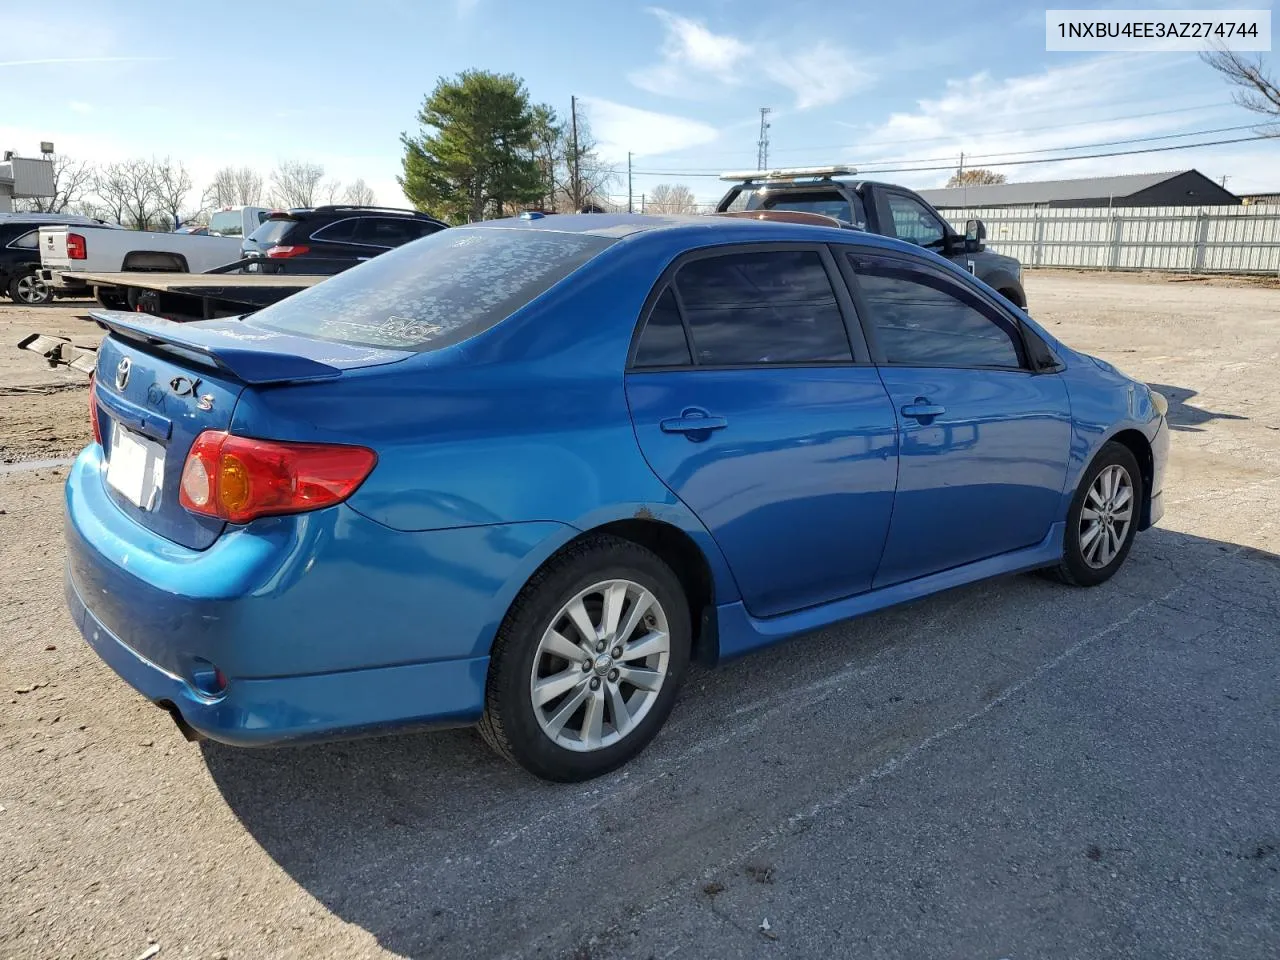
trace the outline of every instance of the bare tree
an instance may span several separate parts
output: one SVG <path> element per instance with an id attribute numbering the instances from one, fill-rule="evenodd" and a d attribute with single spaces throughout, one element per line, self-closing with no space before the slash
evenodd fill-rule
<path id="1" fill-rule="evenodd" d="M 51 158 L 54 190 L 52 197 L 33 198 L 21 203 L 21 212 L 61 213 L 80 205 L 88 191 L 92 188 L 95 174 L 94 169 L 88 161 L 76 161 L 61 155 L 56 155 Z"/>
<path id="2" fill-rule="evenodd" d="M 1007 179 L 1005 174 L 987 169 L 979 168 L 972 168 L 965 170 L 959 170 L 947 181 L 946 186 L 952 188 L 956 187 L 1001 184 L 1005 183 Z"/>
<path id="3" fill-rule="evenodd" d="M 169 156 L 160 161 L 152 161 L 151 172 L 156 200 L 160 210 L 171 219 L 174 230 L 182 225 L 182 213 L 188 195 L 192 188 L 192 179 L 182 162 L 174 162 Z"/>
<path id="4" fill-rule="evenodd" d="M 223 167 L 216 172 L 213 180 L 204 191 L 203 200 L 204 205 L 210 207 L 218 207 L 240 205 L 257 205 L 261 202 L 263 194 L 263 178 L 250 167 Z"/>
<path id="5" fill-rule="evenodd" d="M 93 190 L 99 202 L 96 206 L 106 215 L 104 219 L 123 224 L 128 200 L 128 184 L 123 164 L 112 163 L 104 166 L 94 174 Z"/>
<path id="6" fill-rule="evenodd" d="M 331 205 L 338 203 L 342 192 L 342 182 L 336 179 L 330 179 L 321 183 L 319 187 L 319 193 L 324 199 L 324 203 Z"/>
<path id="7" fill-rule="evenodd" d="M 1237 89 L 1233 96 L 1235 102 L 1246 109 L 1266 116 L 1270 121 L 1280 121 L 1280 87 L 1267 70 L 1264 62 L 1260 56 L 1255 60 L 1242 56 L 1239 52 L 1221 49 L 1204 52 L 1201 58 Z M 1258 129 L 1258 133 L 1272 137 L 1280 137 L 1280 127 L 1269 125 Z"/>
<path id="8" fill-rule="evenodd" d="M 318 188 L 324 175 L 324 169 L 321 165 L 298 161 L 282 161 L 271 175 L 272 188 L 271 192 L 272 202 L 280 207 L 314 207 Z"/>
<path id="9" fill-rule="evenodd" d="M 345 203 L 356 206 L 376 206 L 376 198 L 374 192 L 362 178 L 359 178 L 347 187 L 343 198 Z"/>
<path id="10" fill-rule="evenodd" d="M 666 214 L 693 214 L 698 212 L 697 204 L 693 193 L 690 188 L 682 184 L 659 184 L 649 191 L 644 212 Z"/>
<path id="11" fill-rule="evenodd" d="M 565 173 L 563 179 L 564 190 L 556 209 L 566 208 L 575 211 L 589 205 L 606 206 L 608 188 L 618 181 L 618 175 L 614 168 L 601 159 L 597 151 L 598 144 L 591 132 L 589 119 L 579 113 L 577 120 L 577 131 L 576 140 L 571 126 L 562 130 Z"/>

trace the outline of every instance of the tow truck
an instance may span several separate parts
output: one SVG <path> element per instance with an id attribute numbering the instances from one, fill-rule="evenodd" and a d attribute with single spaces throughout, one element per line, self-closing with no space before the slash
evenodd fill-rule
<path id="1" fill-rule="evenodd" d="M 980 219 L 968 219 L 964 236 L 957 233 L 928 202 L 904 186 L 857 178 L 857 170 L 847 165 L 730 172 L 720 175 L 721 180 L 733 183 L 717 206 L 718 213 L 744 213 L 754 211 L 793 211 L 829 217 L 859 229 L 916 243 L 962 266 L 1020 308 L 1028 305 L 1022 283 L 1022 269 L 1019 260 L 985 249 L 986 227 Z"/>

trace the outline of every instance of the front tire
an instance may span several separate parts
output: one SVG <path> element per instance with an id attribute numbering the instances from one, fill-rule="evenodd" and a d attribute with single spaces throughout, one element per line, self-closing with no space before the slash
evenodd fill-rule
<path id="1" fill-rule="evenodd" d="M 8 294 L 15 303 L 27 306 L 35 306 L 44 305 L 52 302 L 55 297 L 51 286 L 40 278 L 34 271 L 16 275 L 9 283 Z"/>
<path id="2" fill-rule="evenodd" d="M 1057 567 L 1047 571 L 1061 582 L 1077 586 L 1096 586 L 1111 578 L 1127 558 L 1137 531 L 1144 495 L 1143 478 L 1136 458 L 1128 448 L 1116 442 L 1109 442 L 1103 446 L 1081 478 L 1067 518 L 1063 556 Z"/>
<path id="3" fill-rule="evenodd" d="M 481 734 L 500 755 L 542 778 L 565 782 L 586 780 L 611 771 L 639 754 L 666 721 L 687 671 L 692 633 L 687 600 L 678 579 L 658 556 L 636 543 L 609 536 L 593 536 L 574 544 L 545 565 L 522 590 L 500 628 L 492 647 Z"/>

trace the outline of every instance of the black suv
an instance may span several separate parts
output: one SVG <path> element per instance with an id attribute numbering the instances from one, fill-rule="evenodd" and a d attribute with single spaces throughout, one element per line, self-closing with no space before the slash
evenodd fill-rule
<path id="1" fill-rule="evenodd" d="M 1026 308 L 1027 302 L 1021 280 L 1022 266 L 1017 259 L 986 249 L 984 242 L 986 231 L 981 219 L 967 221 L 965 235 L 957 234 L 933 207 L 910 189 L 894 184 L 854 179 L 856 171 L 841 166 L 722 174 L 721 180 L 736 181 L 717 205 L 717 212 L 778 211 L 806 212 L 834 218 L 866 231 L 909 241 L 950 259 L 999 292 L 1018 307 Z"/>
<path id="2" fill-rule="evenodd" d="M 446 228 L 447 224 L 424 213 L 403 209 L 341 205 L 274 211 L 242 244 L 242 256 L 255 260 L 262 259 L 269 262 L 249 264 L 246 269 L 252 272 L 303 274 L 335 274 L 394 248 Z"/>
<path id="3" fill-rule="evenodd" d="M 40 227 L 70 224 L 88 224 L 105 225 L 104 221 L 71 214 L 33 214 L 0 214 L 0 293 L 6 293 L 16 303 L 24 305 L 38 305 L 52 302 L 54 295 L 52 287 L 39 278 L 36 272 L 41 262 L 38 244 Z"/>

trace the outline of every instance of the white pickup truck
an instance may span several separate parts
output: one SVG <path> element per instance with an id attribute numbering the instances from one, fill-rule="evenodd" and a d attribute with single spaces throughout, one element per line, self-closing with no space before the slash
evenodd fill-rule
<path id="1" fill-rule="evenodd" d="M 241 239 L 253 232 L 269 215 L 270 209 L 254 206 L 225 207 L 211 215 L 208 235 L 135 231 L 78 225 L 40 227 L 39 242 L 41 261 L 40 277 L 60 296 L 94 295 L 107 309 L 126 309 L 130 306 L 119 291 L 103 287 L 91 287 L 86 281 L 64 275 L 70 273 L 105 273 L 125 271 L 204 272 L 241 259 Z"/>

